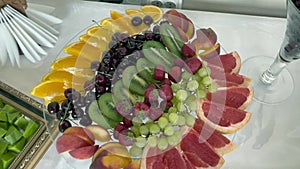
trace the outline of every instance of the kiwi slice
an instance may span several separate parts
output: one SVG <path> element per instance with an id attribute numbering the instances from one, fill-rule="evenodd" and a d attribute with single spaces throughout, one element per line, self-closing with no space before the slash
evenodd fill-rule
<path id="1" fill-rule="evenodd" d="M 176 55 L 181 58 L 183 58 L 184 57 L 181 52 L 181 49 L 184 44 L 185 43 L 181 40 L 180 36 L 176 30 L 173 26 L 167 23 L 162 23 L 160 27 L 160 31 L 161 37 L 163 42 L 170 52 L 174 53 Z"/>
<path id="2" fill-rule="evenodd" d="M 136 64 L 136 68 L 138 72 L 138 75 L 147 81 L 151 83 L 157 81 L 153 78 L 154 68 L 155 66 L 150 61 L 145 58 L 142 58 L 138 59 Z"/>
<path id="3" fill-rule="evenodd" d="M 148 87 L 148 82 L 146 81 L 137 74 L 137 70 L 135 66 L 129 66 L 123 71 L 122 75 L 122 79 L 124 87 L 133 93 L 143 96 L 145 92 L 147 85 Z"/>
<path id="4" fill-rule="evenodd" d="M 157 48 L 161 49 L 166 50 L 165 46 L 161 43 L 157 41 L 151 40 L 149 41 L 147 41 L 143 43 L 143 49 L 156 48 Z"/>
<path id="5" fill-rule="evenodd" d="M 107 117 L 100 111 L 99 106 L 97 101 L 95 100 L 89 105 L 88 112 L 91 119 L 93 121 L 98 124 L 98 125 L 107 129 L 113 128 L 120 122 L 110 119 Z"/>
<path id="6" fill-rule="evenodd" d="M 142 102 L 144 101 L 144 97 L 136 94 L 131 93 L 128 89 L 124 88 L 122 80 L 120 80 L 116 82 L 113 86 L 112 91 L 112 95 L 115 102 L 115 103 L 119 101 L 125 99 L 129 99 L 134 105 L 137 102 Z"/>
<path id="7" fill-rule="evenodd" d="M 101 112 L 107 117 L 113 120 L 119 122 L 123 120 L 122 116 L 118 114 L 115 107 L 115 103 L 113 99 L 113 97 L 111 93 L 104 93 L 103 96 L 102 94 L 98 100 L 98 104 Z"/>

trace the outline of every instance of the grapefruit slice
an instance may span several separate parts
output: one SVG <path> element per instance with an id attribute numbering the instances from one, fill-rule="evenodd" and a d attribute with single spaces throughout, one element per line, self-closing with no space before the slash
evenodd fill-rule
<path id="1" fill-rule="evenodd" d="M 232 142 L 226 137 L 222 134 L 218 132 L 213 128 L 206 124 L 200 119 L 196 119 L 196 120 L 195 124 L 193 128 L 200 136 L 203 140 L 207 141 L 210 145 L 217 153 L 221 154 L 225 154 L 230 152 L 234 150 L 237 146 L 237 145 Z"/>
<path id="2" fill-rule="evenodd" d="M 204 62 L 209 68 L 214 69 L 218 69 L 222 70 L 227 73 L 239 73 L 241 66 L 241 59 L 239 55 L 236 51 L 233 52 L 217 56 L 212 58 L 207 59 L 206 58 Z"/>
<path id="3" fill-rule="evenodd" d="M 207 93 L 206 99 L 209 101 L 214 102 L 221 104 L 223 104 L 230 107 L 237 108 L 243 110 L 247 108 L 251 102 L 253 98 L 253 88 L 246 87 L 248 88 L 242 87 L 230 87 L 226 88 L 221 88 L 216 91 L 217 92 L 211 93 Z"/>
<path id="4" fill-rule="evenodd" d="M 197 113 L 198 117 L 209 125 L 213 128 L 222 133 L 225 133 L 230 134 L 236 132 L 247 124 L 251 117 L 251 113 L 236 108 L 230 107 L 220 104 L 207 101 L 200 100 L 199 107 Z"/>

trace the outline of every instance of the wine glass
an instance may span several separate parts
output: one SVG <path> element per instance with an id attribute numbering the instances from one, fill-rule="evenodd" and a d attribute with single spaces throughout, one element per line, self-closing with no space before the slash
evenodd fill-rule
<path id="1" fill-rule="evenodd" d="M 294 87 L 294 83 L 293 78 L 290 73 L 286 68 L 287 65 L 293 61 L 300 58 L 300 0 L 287 0 L 287 25 L 284 39 L 276 58 L 265 56 L 258 56 L 252 57 L 244 61 L 243 66 L 243 72 L 246 76 L 251 77 L 253 81 L 252 85 L 255 91 L 254 98 L 257 102 L 265 104 L 276 104 L 280 103 L 284 101 L 292 94 Z M 267 66 L 269 68 L 266 70 Z"/>

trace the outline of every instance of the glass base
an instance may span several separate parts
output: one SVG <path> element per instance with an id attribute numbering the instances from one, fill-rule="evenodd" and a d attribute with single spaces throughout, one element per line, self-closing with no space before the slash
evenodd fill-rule
<path id="1" fill-rule="evenodd" d="M 286 68 L 282 70 L 282 71 L 276 80 L 270 85 L 264 84 L 260 79 L 262 74 L 273 62 L 275 58 L 271 57 L 263 56 L 255 56 L 257 57 L 252 57 L 244 61 L 242 65 L 241 74 L 246 76 L 252 78 L 252 82 L 250 87 L 254 87 L 254 100 L 260 103 L 265 104 L 277 104 L 282 102 L 289 98 L 289 97 L 292 93 L 294 89 L 294 81 L 290 73 Z"/>

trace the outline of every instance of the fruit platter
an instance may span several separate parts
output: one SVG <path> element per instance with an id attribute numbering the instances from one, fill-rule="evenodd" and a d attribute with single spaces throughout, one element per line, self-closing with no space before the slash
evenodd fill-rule
<path id="1" fill-rule="evenodd" d="M 0 82 L 0 152 L 0 169 L 29 168 L 33 168 L 37 163 L 45 151 L 52 143 L 50 138 L 52 137 L 49 132 L 50 130 L 54 135 L 58 130 L 55 128 L 51 129 L 46 127 L 49 124 L 44 121 L 43 110 L 43 104 L 41 104 L 32 99 L 13 88 L 2 82 Z M 50 124 L 52 117 L 50 116 L 46 116 Z"/>
<path id="2" fill-rule="evenodd" d="M 246 125 L 251 118 L 251 113 L 246 110 L 252 100 L 254 90 L 249 87 L 251 79 L 240 74 L 241 60 L 237 51 L 225 52 L 219 42 L 217 33 L 211 28 L 198 28 L 191 19 L 179 10 L 171 9 L 166 10 L 152 5 L 146 5 L 136 9 L 127 9 L 123 11 L 110 10 L 110 17 L 105 18 L 86 29 L 75 41 L 68 44 L 64 47 L 65 56 L 58 58 L 52 63 L 50 72 L 43 77 L 40 83 L 32 89 L 31 94 L 44 99 L 47 110 L 45 113 L 57 119 L 58 123 L 57 128 L 61 133 L 54 141 L 57 153 L 63 155 L 69 160 L 85 162 L 87 168 L 94 169 L 100 168 L 115 169 L 153 169 L 167 168 L 171 169 L 186 168 L 221 168 L 225 162 L 224 158 L 225 154 L 233 151 L 237 146 L 229 136 L 235 133 Z"/>

